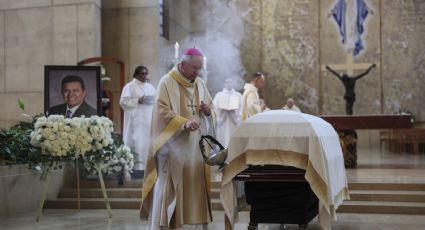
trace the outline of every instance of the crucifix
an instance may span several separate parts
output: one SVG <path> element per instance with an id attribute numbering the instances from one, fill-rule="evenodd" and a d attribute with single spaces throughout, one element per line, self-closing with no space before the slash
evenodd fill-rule
<path id="1" fill-rule="evenodd" d="M 339 78 L 343 84 L 345 88 L 345 92 L 344 99 L 346 102 L 346 115 L 353 115 L 353 107 L 355 100 L 355 93 L 354 89 L 356 81 L 362 77 L 368 74 L 370 70 L 377 65 L 373 63 L 353 63 L 353 57 L 349 51 L 346 56 L 347 60 L 347 64 L 335 64 L 331 66 L 333 67 L 327 66 L 322 66 L 322 70 L 327 70 Z M 368 69 L 362 73 L 357 76 L 353 76 L 354 70 L 359 70 L 362 69 Z M 338 70 L 345 70 L 346 73 L 341 75 L 336 72 Z"/>
<path id="2" fill-rule="evenodd" d="M 351 76 L 353 75 L 355 70 L 365 70 L 369 68 L 373 63 L 354 63 L 352 52 L 353 51 L 349 50 L 346 55 L 346 63 L 344 64 L 337 64 L 327 65 L 330 67 L 334 70 L 336 71 L 340 70 L 342 71 L 346 71 L 347 75 Z M 326 65 L 322 65 L 321 68 L 322 71 L 326 71 Z M 379 67 L 379 63 L 375 63 L 377 67 Z"/>
<path id="3" fill-rule="evenodd" d="M 191 104 L 186 105 L 191 108 L 192 114 L 193 115 L 195 115 L 195 108 L 198 106 L 194 105 L 193 100 L 194 99 L 189 99 L 190 103 Z"/>

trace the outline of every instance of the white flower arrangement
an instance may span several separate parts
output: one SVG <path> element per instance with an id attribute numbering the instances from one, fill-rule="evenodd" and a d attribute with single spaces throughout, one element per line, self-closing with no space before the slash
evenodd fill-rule
<path id="1" fill-rule="evenodd" d="M 96 174 L 98 166 L 101 172 L 106 174 L 110 174 L 123 171 L 126 172 L 130 172 L 134 166 L 134 157 L 131 152 L 130 148 L 124 145 L 118 146 L 113 145 L 109 145 L 106 147 L 101 149 L 100 152 L 102 154 L 97 154 L 97 152 L 91 152 L 87 154 L 82 157 L 83 161 L 84 168 L 91 174 Z"/>
<path id="2" fill-rule="evenodd" d="M 51 115 L 48 117 L 39 117 L 34 124 L 34 130 L 31 134 L 31 144 L 41 148 L 42 154 L 60 158 L 64 161 L 70 160 L 81 159 L 86 170 L 91 173 L 95 173 L 98 170 L 108 174 L 121 171 L 123 169 L 127 172 L 133 168 L 134 164 L 134 158 L 130 150 L 127 146 L 115 144 L 111 134 L 113 131 L 113 123 L 109 118 L 105 117 L 92 116 L 89 118 L 84 117 L 66 118 L 62 115 Z"/>
<path id="3" fill-rule="evenodd" d="M 22 122 L 11 129 L 0 133 L 4 141 L 0 143 L 0 160 L 5 161 L 5 157 L 13 158 L 3 153 L 9 153 L 11 149 L 18 154 L 14 157 L 16 162 L 27 163 L 29 168 L 42 171 L 41 180 L 44 181 L 44 187 L 37 210 L 37 216 L 36 220 L 38 221 L 41 215 L 48 189 L 49 181 L 51 174 L 51 170 L 62 168 L 63 164 L 68 161 L 74 161 L 82 163 L 87 171 L 92 172 L 96 172 L 98 175 L 109 216 L 112 217 L 111 209 L 107 195 L 105 185 L 102 174 L 122 171 L 126 173 L 132 169 L 134 165 L 134 158 L 129 147 L 120 144 L 122 143 L 113 133 L 113 122 L 106 117 L 93 116 L 89 118 L 82 117 L 69 119 L 61 115 L 51 115 L 47 117 L 39 115 L 31 119 L 31 122 Z M 25 118 L 32 118 L 25 111 L 24 103 L 19 100 L 18 105 L 24 112 Z"/>

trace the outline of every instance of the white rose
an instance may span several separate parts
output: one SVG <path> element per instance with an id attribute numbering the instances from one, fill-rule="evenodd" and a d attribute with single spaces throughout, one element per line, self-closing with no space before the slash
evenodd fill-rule
<path id="1" fill-rule="evenodd" d="M 125 164 L 126 162 L 124 158 L 120 158 L 120 162 L 121 164 Z"/>
<path id="2" fill-rule="evenodd" d="M 63 132 L 60 134 L 62 139 L 67 139 L 68 138 L 68 134 L 65 132 Z"/>
<path id="3" fill-rule="evenodd" d="M 99 150 L 103 149 L 103 145 L 101 143 L 97 142 L 96 143 L 95 145 L 97 150 Z"/>
<path id="4" fill-rule="evenodd" d="M 89 136 L 88 135 L 85 139 L 85 140 L 87 143 L 91 143 L 93 140 L 93 138 Z"/>
<path id="5" fill-rule="evenodd" d="M 121 166 L 115 166 L 112 168 L 116 171 L 120 171 L 121 170 Z"/>
<path id="6" fill-rule="evenodd" d="M 58 125 L 58 123 L 53 123 L 53 128 L 52 128 L 54 132 L 57 132 L 59 128 Z"/>
<path id="7" fill-rule="evenodd" d="M 122 149 L 126 152 L 131 152 L 131 150 L 128 146 L 124 145 L 123 144 Z"/>
<path id="8" fill-rule="evenodd" d="M 41 134 L 45 139 L 49 139 L 48 138 L 51 134 L 50 130 L 46 128 L 47 129 L 42 129 Z"/>
<path id="9" fill-rule="evenodd" d="M 68 137 L 68 139 L 75 142 L 76 138 L 77 139 L 75 135 L 73 134 L 69 134 Z"/>
<path id="10" fill-rule="evenodd" d="M 86 130 L 82 130 L 80 134 L 82 137 L 86 137 L 90 135 L 89 134 Z"/>
<path id="11" fill-rule="evenodd" d="M 103 146 L 106 147 L 110 144 L 108 139 L 104 139 L 102 142 Z"/>
<path id="12" fill-rule="evenodd" d="M 48 138 L 47 139 L 51 140 L 51 141 L 56 139 L 56 138 L 54 134 L 50 134 Z"/>
<path id="13" fill-rule="evenodd" d="M 51 128 L 53 126 L 52 122 L 48 121 L 47 121 L 45 125 L 47 127 Z"/>
<path id="14" fill-rule="evenodd" d="M 99 128 L 96 126 L 91 126 L 90 128 L 90 132 L 95 133 L 99 131 Z"/>

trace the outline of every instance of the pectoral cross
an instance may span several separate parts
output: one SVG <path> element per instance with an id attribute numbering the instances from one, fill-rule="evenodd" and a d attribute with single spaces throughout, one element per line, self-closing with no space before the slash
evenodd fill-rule
<path id="1" fill-rule="evenodd" d="M 194 105 L 193 100 L 190 100 L 190 105 L 186 105 L 191 108 L 192 112 L 192 115 L 195 115 L 195 108 L 198 106 Z"/>

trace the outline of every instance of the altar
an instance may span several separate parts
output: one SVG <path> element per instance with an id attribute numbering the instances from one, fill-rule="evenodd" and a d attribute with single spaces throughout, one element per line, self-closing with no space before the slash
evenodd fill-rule
<path id="1" fill-rule="evenodd" d="M 238 215 L 234 184 L 234 180 L 242 175 L 252 166 L 288 166 L 300 170 L 298 176 L 304 184 L 296 187 L 297 191 L 305 191 L 305 195 L 309 198 L 307 204 L 301 204 L 308 209 L 305 214 L 308 221 L 313 213 L 316 206 L 319 213 L 319 222 L 323 229 L 330 229 L 331 221 L 336 218 L 336 210 L 343 201 L 349 199 L 348 189 L 343 157 L 338 135 L 332 126 L 321 118 L 306 114 L 291 111 L 279 110 L 272 110 L 251 117 L 240 125 L 232 136 L 229 145 L 228 165 L 224 168 L 222 177 L 220 197 L 226 216 L 226 228 L 231 229 Z M 251 222 L 262 223 L 269 223 L 277 219 L 266 219 L 269 217 L 260 209 L 256 209 L 260 215 L 259 219 L 251 218 Z M 279 185 L 279 191 L 286 190 L 282 187 L 289 185 L 282 178 L 276 177 L 277 181 L 282 181 Z M 286 217 L 281 219 L 285 223 L 290 223 L 291 219 Z M 247 180 L 251 179 L 252 175 L 247 173 Z M 268 206 L 273 200 L 269 200 L 264 205 Z M 315 197 L 309 195 L 310 188 Z M 320 204 L 315 203 L 316 196 Z"/>
<path id="2" fill-rule="evenodd" d="M 412 119 L 411 115 L 322 115 L 320 117 L 331 124 L 337 131 L 340 130 L 368 129 L 389 129 L 410 128 L 413 126 Z"/>
<path id="3" fill-rule="evenodd" d="M 361 129 L 403 129 L 412 128 L 413 124 L 411 115 L 404 115 L 324 115 L 320 117 L 331 124 L 339 134 L 344 157 L 344 163 L 347 168 L 353 168 L 357 167 L 357 134 L 356 130 Z"/>

